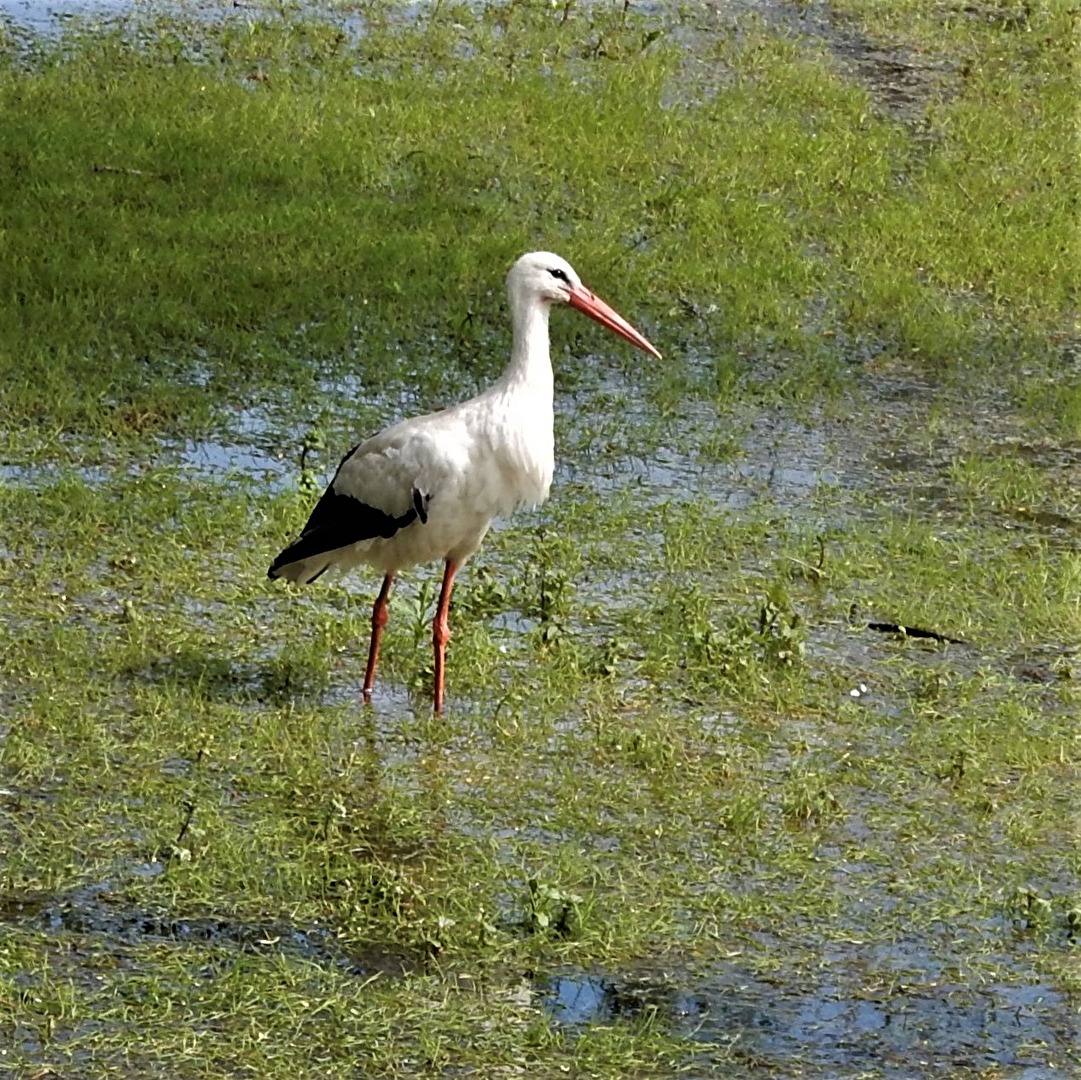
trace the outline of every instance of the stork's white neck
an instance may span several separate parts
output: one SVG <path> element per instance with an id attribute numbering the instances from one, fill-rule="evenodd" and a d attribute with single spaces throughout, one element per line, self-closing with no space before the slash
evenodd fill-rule
<path id="1" fill-rule="evenodd" d="M 550 357 L 549 332 L 549 320 L 550 304 L 531 297 L 527 300 L 512 295 L 511 306 L 513 337 L 510 361 L 500 381 L 509 387 L 527 385 L 531 395 L 536 397 L 538 406 L 551 401 L 553 392 L 553 376 Z"/>

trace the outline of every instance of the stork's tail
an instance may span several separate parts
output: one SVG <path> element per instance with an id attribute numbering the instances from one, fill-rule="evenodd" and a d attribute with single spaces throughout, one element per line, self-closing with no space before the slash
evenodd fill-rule
<path id="1" fill-rule="evenodd" d="M 268 570 L 268 578 L 275 579 L 281 578 L 299 584 L 310 584 L 323 574 L 336 561 L 335 557 L 340 549 L 328 551 L 319 538 L 311 533 L 301 537 L 282 551 L 276 558 Z"/>

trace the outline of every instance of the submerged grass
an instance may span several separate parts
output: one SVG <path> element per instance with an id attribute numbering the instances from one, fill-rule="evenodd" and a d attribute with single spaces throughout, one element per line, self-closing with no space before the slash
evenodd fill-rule
<path id="1" fill-rule="evenodd" d="M 1024 27 L 927 4 L 904 22 L 850 0 L 840 36 L 799 37 L 692 6 L 648 17 L 620 5 L 434 5 L 407 19 L 378 4 L 336 19 L 299 12 L 210 22 L 144 18 L 33 42 L 6 30 L 0 102 L 5 117 L 0 500 L 0 703 L 0 1067 L 100 1075 L 841 1075 L 1076 1066 L 1078 847 L 1076 456 L 1076 392 L 1054 365 L 1073 356 L 1077 190 L 1070 152 L 1074 17 L 1064 5 L 1027 6 Z M 394 597 L 376 706 L 356 705 L 371 599 L 348 586 L 294 595 L 264 582 L 266 560 L 302 520 L 322 471 L 358 428 L 468 392 L 497 369 L 501 268 L 527 247 L 560 249 L 673 357 L 655 372 L 576 363 L 593 331 L 557 318 L 562 470 L 551 506 L 492 534 L 456 598 L 447 718 L 429 715 L 431 583 L 419 572 Z M 947 57 L 950 69 L 904 116 L 884 107 L 870 62 L 846 68 L 854 39 L 875 43 L 868 55 Z M 189 464 L 193 437 L 252 442 L 252 470 Z M 571 1024 L 550 1008 L 550 986 L 577 984 L 604 1001 Z M 878 635 L 868 621 L 932 629 L 964 644 Z M 837 1032 L 822 1001 L 858 1013 Z"/>

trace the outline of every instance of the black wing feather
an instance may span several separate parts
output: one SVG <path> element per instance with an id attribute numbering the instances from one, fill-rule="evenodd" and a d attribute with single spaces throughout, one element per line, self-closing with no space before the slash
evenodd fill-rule
<path id="1" fill-rule="evenodd" d="M 413 487 L 411 507 L 401 515 L 394 516 L 369 505 L 350 495 L 336 492 L 333 480 L 314 508 L 298 539 L 281 552 L 268 570 L 268 577 L 277 578 L 284 566 L 315 556 L 333 551 L 367 539 L 381 538 L 388 539 L 417 520 L 426 525 L 430 496 Z M 352 454 L 352 450 L 341 461 L 338 472 Z"/>

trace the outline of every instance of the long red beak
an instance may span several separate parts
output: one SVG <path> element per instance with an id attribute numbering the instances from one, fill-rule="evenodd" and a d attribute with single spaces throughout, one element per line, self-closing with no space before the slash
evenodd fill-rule
<path id="1" fill-rule="evenodd" d="M 637 347 L 658 359 L 662 358 L 660 353 L 648 340 L 607 304 L 584 286 L 574 286 L 571 290 L 568 302 L 572 306 Z"/>

